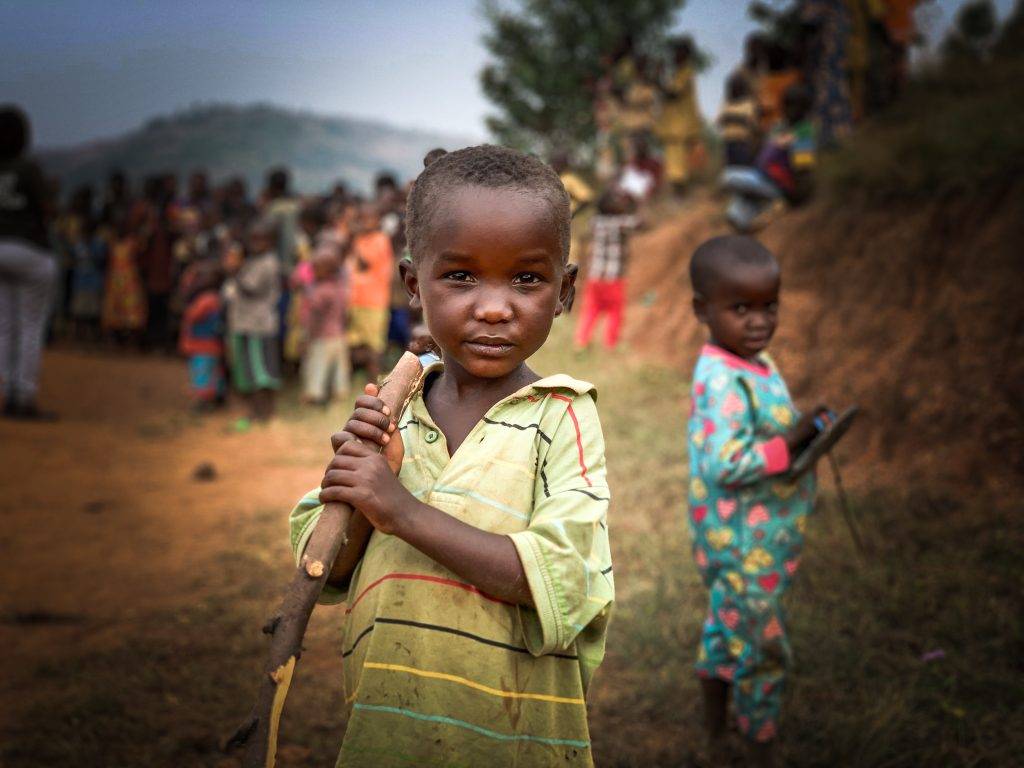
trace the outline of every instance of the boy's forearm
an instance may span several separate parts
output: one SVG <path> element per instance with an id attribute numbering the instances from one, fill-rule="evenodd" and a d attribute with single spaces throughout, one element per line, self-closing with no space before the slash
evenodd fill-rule
<path id="1" fill-rule="evenodd" d="M 510 603 L 532 607 L 534 603 L 523 566 L 514 543 L 508 536 L 487 532 L 463 522 L 430 505 L 414 500 L 402 515 L 394 534 L 485 593 Z"/>

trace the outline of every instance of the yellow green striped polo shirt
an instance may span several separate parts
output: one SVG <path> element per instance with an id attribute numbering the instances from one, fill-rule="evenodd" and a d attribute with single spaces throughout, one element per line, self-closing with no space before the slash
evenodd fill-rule
<path id="1" fill-rule="evenodd" d="M 397 537 L 374 532 L 346 593 L 334 592 L 334 601 L 344 601 L 343 678 L 349 715 L 338 766 L 584 766 L 593 764 L 584 697 L 591 676 L 602 659 L 614 591 L 607 525 L 609 499 L 602 434 L 592 385 L 558 374 L 541 380 L 494 404 L 450 459 L 444 436 L 432 420 L 420 393 L 413 399 L 399 425 L 406 451 L 399 479 L 417 498 L 481 529 L 510 536 L 520 554 L 536 608 L 514 606 L 478 590 Z M 305 496 L 291 514 L 291 543 L 298 558 L 321 510 L 316 490 Z"/>

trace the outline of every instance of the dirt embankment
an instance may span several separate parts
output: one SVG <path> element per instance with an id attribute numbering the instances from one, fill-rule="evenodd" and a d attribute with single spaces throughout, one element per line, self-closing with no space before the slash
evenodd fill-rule
<path id="1" fill-rule="evenodd" d="M 841 446 L 854 478 L 884 484 L 899 482 L 1013 492 L 1024 473 L 1024 187 L 994 191 L 985 198 L 938 200 L 922 204 L 872 208 L 818 204 L 782 217 L 758 235 L 781 259 L 784 286 L 780 327 L 771 350 L 798 401 L 807 406 L 821 399 L 838 408 L 854 402 L 865 408 L 862 422 Z M 705 238 L 729 231 L 721 214 L 723 203 L 708 195 L 697 195 L 650 232 L 636 238 L 630 284 L 627 338 L 637 350 L 690 371 L 703 335 L 690 310 L 691 293 L 687 272 L 690 253 Z"/>

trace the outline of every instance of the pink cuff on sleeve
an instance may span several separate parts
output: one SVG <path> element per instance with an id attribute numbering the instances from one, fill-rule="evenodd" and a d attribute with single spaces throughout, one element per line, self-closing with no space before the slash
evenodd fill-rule
<path id="1" fill-rule="evenodd" d="M 765 471 L 767 475 L 779 474 L 787 470 L 790 465 L 790 453 L 784 438 L 780 435 L 758 445 L 757 449 L 761 454 L 765 464 Z"/>

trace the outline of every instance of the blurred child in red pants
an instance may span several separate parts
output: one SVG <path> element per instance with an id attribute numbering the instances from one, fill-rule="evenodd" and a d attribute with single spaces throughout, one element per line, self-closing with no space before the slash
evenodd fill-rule
<path id="1" fill-rule="evenodd" d="M 602 315 L 606 316 L 604 343 L 608 350 L 616 346 L 621 330 L 626 299 L 625 276 L 629 253 L 629 239 L 632 232 L 642 226 L 641 218 L 635 213 L 635 201 L 624 191 L 613 187 L 602 195 L 598 204 L 598 211 L 592 219 L 592 241 L 590 257 L 583 291 L 581 313 L 575 339 L 576 348 L 582 350 L 588 346 L 598 320 Z"/>

